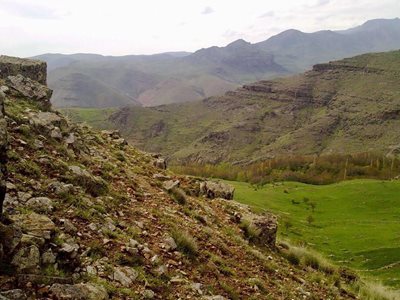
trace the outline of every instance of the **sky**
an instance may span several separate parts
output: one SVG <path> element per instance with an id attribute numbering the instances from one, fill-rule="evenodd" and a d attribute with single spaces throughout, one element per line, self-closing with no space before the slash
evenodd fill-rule
<path id="1" fill-rule="evenodd" d="M 400 16 L 400 0 L 282 0 L 278 1 L 258 0 L 235 1 L 231 0 L 114 0 L 110 1 L 92 0 L 0 0 L 0 54 L 27 57 L 45 53 L 96 53 L 106 55 L 150 54 L 173 51 L 193 51 L 212 46 L 223 46 L 239 38 L 253 43 L 262 41 L 284 30 L 293 28 L 306 32 L 312 32 L 326 29 L 339 30 L 357 26 L 370 19 L 381 18 L 394 18 Z"/>

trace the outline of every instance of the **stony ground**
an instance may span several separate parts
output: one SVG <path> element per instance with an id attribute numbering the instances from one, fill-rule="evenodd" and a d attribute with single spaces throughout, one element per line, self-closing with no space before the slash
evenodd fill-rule
<path id="1" fill-rule="evenodd" d="M 352 299 L 356 297 L 345 290 L 345 278 L 338 275 L 329 275 L 308 267 L 293 266 L 282 256 L 283 248 L 274 246 L 274 236 L 268 236 L 263 229 L 244 225 L 243 220 L 269 220 L 273 226 L 273 216 L 254 216 L 248 208 L 222 198 L 208 199 L 201 196 L 200 179 L 177 176 L 165 169 L 163 160 L 153 155 L 143 153 L 130 146 L 114 131 L 97 132 L 83 125 L 75 125 L 56 112 L 49 110 L 43 111 L 41 102 L 14 92 L 6 94 L 5 111 L 9 138 L 7 192 L 4 207 L 4 217 L 0 227 L 0 299 L 231 299 Z"/>

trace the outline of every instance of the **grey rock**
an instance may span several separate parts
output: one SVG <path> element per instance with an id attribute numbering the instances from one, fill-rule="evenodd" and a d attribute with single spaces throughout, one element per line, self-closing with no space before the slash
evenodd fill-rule
<path id="1" fill-rule="evenodd" d="M 162 181 L 171 180 L 171 177 L 169 176 L 158 173 L 157 173 L 153 175 L 153 178 L 157 180 Z"/>
<path id="2" fill-rule="evenodd" d="M 74 144 L 76 140 L 74 133 L 70 133 L 68 137 L 65 139 L 65 143 L 68 144 Z"/>
<path id="3" fill-rule="evenodd" d="M 101 178 L 93 175 L 86 170 L 78 166 L 69 166 L 69 171 L 72 173 L 73 177 L 74 183 L 79 184 L 84 188 L 85 188 L 87 192 L 96 197 L 104 194 L 108 191 L 108 187 L 106 182 Z"/>
<path id="4" fill-rule="evenodd" d="M 200 192 L 208 198 L 211 199 L 217 198 L 221 198 L 229 200 L 233 199 L 235 188 L 232 186 L 228 184 L 218 181 L 219 182 L 210 181 L 200 182 Z"/>
<path id="5" fill-rule="evenodd" d="M 169 251 L 173 251 L 177 249 L 177 245 L 175 241 L 172 237 L 167 237 L 165 240 L 166 249 Z"/>
<path id="6" fill-rule="evenodd" d="M 45 239 L 41 237 L 33 236 L 35 235 L 26 234 L 22 234 L 21 241 L 19 242 L 23 245 L 29 246 L 31 245 L 35 245 L 38 247 L 40 247 L 44 245 L 45 243 Z"/>
<path id="7" fill-rule="evenodd" d="M 59 251 L 62 253 L 64 253 L 68 254 L 71 258 L 75 258 L 80 248 L 78 244 L 72 240 L 70 240 L 68 241 L 63 243 Z"/>
<path id="8" fill-rule="evenodd" d="M 17 195 L 19 201 L 23 203 L 26 203 L 31 197 L 32 199 L 32 193 L 26 192 L 18 192 Z"/>
<path id="9" fill-rule="evenodd" d="M 153 299 L 155 297 L 155 293 L 151 290 L 147 289 L 143 292 L 143 298 L 146 299 Z"/>
<path id="10" fill-rule="evenodd" d="M 37 113 L 30 113 L 29 116 L 29 122 L 34 126 L 40 129 L 45 129 L 49 132 L 56 127 L 59 127 L 65 124 L 65 120 L 62 119 L 58 114 L 51 112 L 39 112 Z"/>
<path id="11" fill-rule="evenodd" d="M 175 188 L 180 186 L 180 181 L 178 180 L 168 180 L 163 183 L 163 188 L 168 191 L 170 191 Z"/>
<path id="12" fill-rule="evenodd" d="M 275 216 L 271 214 L 264 214 L 266 215 L 256 217 L 252 221 L 252 223 L 255 227 L 259 234 L 255 240 L 257 243 L 262 245 L 271 247 L 275 247 L 276 241 L 277 228 L 278 228 L 277 220 L 276 216 Z"/>
<path id="13" fill-rule="evenodd" d="M 46 197 L 36 197 L 30 199 L 26 202 L 26 206 L 30 208 L 36 212 L 50 212 L 54 209 L 52 200 Z"/>
<path id="14" fill-rule="evenodd" d="M 113 274 L 109 276 L 110 279 L 115 281 L 121 284 L 122 286 L 127 287 L 131 286 L 138 276 L 138 273 L 133 269 L 129 267 L 118 267 L 120 268 L 115 268 Z"/>
<path id="15" fill-rule="evenodd" d="M 19 215 L 14 215 L 9 217 L 15 222 L 28 234 L 32 235 L 46 239 L 50 239 L 51 235 L 54 231 L 56 227 L 54 223 L 46 216 L 35 213 L 29 213 L 31 214 Z"/>
<path id="16" fill-rule="evenodd" d="M 156 167 L 160 169 L 167 169 L 167 164 L 165 159 L 161 158 L 156 158 L 156 159 L 153 164 Z"/>
<path id="17" fill-rule="evenodd" d="M 12 259 L 11 264 L 15 267 L 18 272 L 27 272 L 36 273 L 39 271 L 40 261 L 40 253 L 38 247 L 34 245 L 30 246 L 19 249 Z"/>
<path id="18" fill-rule="evenodd" d="M 105 300 L 109 299 L 108 293 L 104 287 L 90 283 L 81 283 L 73 285 L 67 284 L 53 284 L 49 290 L 51 294 L 54 299 L 63 300 Z"/>
<path id="19" fill-rule="evenodd" d="M 62 139 L 63 136 L 62 135 L 61 131 L 59 127 L 55 127 L 51 130 L 50 134 L 50 138 L 51 137 L 55 139 L 60 139 L 58 140 Z"/>
<path id="20" fill-rule="evenodd" d="M 19 289 L 13 289 L 11 290 L 5 291 L 0 293 L 0 295 L 6 298 L 6 299 L 13 300 L 24 300 L 28 299 L 27 295 L 26 294 L 23 290 Z M 0 299 L 1 300 L 1 297 Z"/>
<path id="21" fill-rule="evenodd" d="M 24 76 L 20 74 L 14 76 L 7 76 L 6 83 L 10 90 L 10 93 L 15 96 L 27 98 L 42 102 L 46 108 L 50 108 L 50 99 L 52 95 L 53 91 L 46 86 L 38 82 Z"/>
<path id="22" fill-rule="evenodd" d="M 56 261 L 56 256 L 51 249 L 48 249 L 47 251 L 43 253 L 41 258 L 42 260 L 42 264 L 47 265 L 51 265 L 55 263 Z"/>
<path id="23" fill-rule="evenodd" d="M 68 184 L 62 183 L 58 181 L 56 181 L 49 184 L 48 187 L 51 192 L 53 192 L 58 195 L 66 194 L 70 194 L 74 192 L 74 187 L 72 184 Z"/>
<path id="24" fill-rule="evenodd" d="M 34 142 L 33 146 L 37 149 L 43 149 L 44 147 L 44 146 L 43 142 L 37 139 L 35 139 Z"/>
<path id="25" fill-rule="evenodd" d="M 75 226 L 70 220 L 66 219 L 60 219 L 60 221 L 63 225 L 65 230 L 65 232 L 72 234 L 76 233 L 78 230 Z"/>

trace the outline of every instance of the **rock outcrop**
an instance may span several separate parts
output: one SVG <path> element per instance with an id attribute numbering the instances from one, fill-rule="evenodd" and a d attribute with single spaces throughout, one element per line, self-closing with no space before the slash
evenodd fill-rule
<path id="1" fill-rule="evenodd" d="M 219 182 L 210 181 L 200 182 L 200 193 L 206 197 L 210 199 L 219 198 L 227 199 L 228 200 L 232 200 L 234 195 L 234 187 L 228 184 L 218 181 Z"/>
<path id="2" fill-rule="evenodd" d="M 14 76 L 8 76 L 6 79 L 6 84 L 9 89 L 10 93 L 17 97 L 21 97 L 30 99 L 41 102 L 45 108 L 50 108 L 50 99 L 52 95 L 52 90 L 46 86 L 40 83 L 22 75 L 20 74 Z"/>
<path id="3" fill-rule="evenodd" d="M 0 58 L 0 79 L 5 79 L 9 76 L 15 76 L 19 74 L 23 76 L 39 83 L 46 86 L 47 80 L 47 64 L 41 61 L 29 59 L 25 59 L 13 57 L 1 55 Z"/>
<path id="4" fill-rule="evenodd" d="M 4 117 L 4 106 L 5 94 L 0 90 L 0 216 L 1 218 L 3 203 L 5 198 L 6 190 L 6 177 L 7 169 L 6 171 L 7 153 L 6 154 L 7 147 L 7 134 L 6 121 Z"/>

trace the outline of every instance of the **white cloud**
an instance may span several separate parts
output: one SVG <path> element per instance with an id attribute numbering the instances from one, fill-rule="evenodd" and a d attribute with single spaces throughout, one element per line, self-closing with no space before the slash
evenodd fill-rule
<path id="1" fill-rule="evenodd" d="M 0 45 L 0 54 L 23 56 L 29 56 L 49 52 L 71 53 L 86 52 L 116 55 L 151 53 L 180 50 L 194 51 L 200 48 L 216 45 L 223 46 L 235 39 L 242 38 L 251 42 L 258 42 L 285 29 L 294 28 L 308 32 L 324 29 L 345 29 L 362 23 L 369 19 L 398 17 L 400 10 L 400 1 L 396 0 L 283 0 L 279 1 L 261 0 L 248 0 L 245 5 L 239 1 L 217 0 L 199 0 L 195 1 L 179 0 L 151 0 L 143 1 L 121 0 L 34 0 L 0 0 L 0 35 L 3 41 Z M 199 12 L 208 13 L 206 17 Z"/>
<path id="2" fill-rule="evenodd" d="M 207 7 L 206 6 L 202 12 L 203 15 L 207 15 L 213 13 L 214 13 L 214 9 L 212 7 L 208 6 Z"/>

